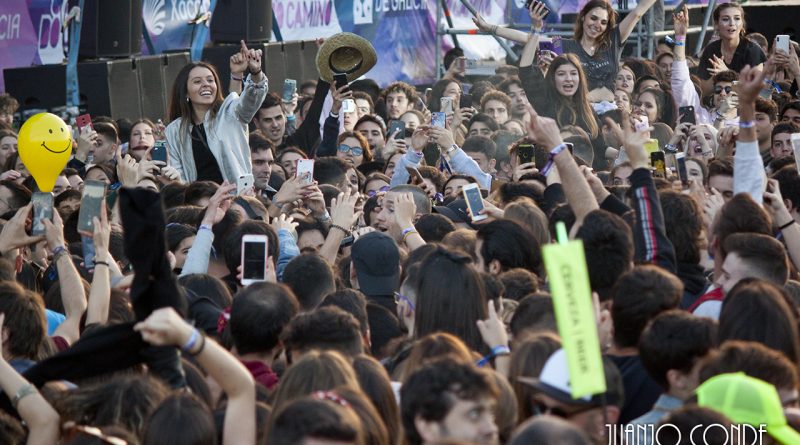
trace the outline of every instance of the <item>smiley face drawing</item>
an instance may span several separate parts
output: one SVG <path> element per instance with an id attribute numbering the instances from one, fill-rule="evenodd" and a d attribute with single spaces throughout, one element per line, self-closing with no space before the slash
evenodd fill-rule
<path id="1" fill-rule="evenodd" d="M 39 113 L 29 118 L 21 127 L 18 138 L 18 150 L 20 158 L 36 181 L 37 185 L 42 192 L 48 192 L 52 190 L 58 175 L 65 167 L 71 155 L 72 143 L 72 133 L 70 127 L 59 117 L 50 113 Z"/>

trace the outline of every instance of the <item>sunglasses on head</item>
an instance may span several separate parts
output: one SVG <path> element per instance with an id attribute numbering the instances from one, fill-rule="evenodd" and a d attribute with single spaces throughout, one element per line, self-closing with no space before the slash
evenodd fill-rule
<path id="1" fill-rule="evenodd" d="M 390 190 L 390 187 L 388 186 L 384 186 L 376 190 L 371 190 L 367 192 L 368 197 L 373 197 L 379 193 L 382 192 L 386 192 Z"/>
<path id="2" fill-rule="evenodd" d="M 353 156 L 361 156 L 363 153 L 363 149 L 359 147 L 353 147 L 346 145 L 341 145 L 338 147 L 338 151 L 344 153 L 351 152 Z"/>
<path id="3" fill-rule="evenodd" d="M 731 86 L 724 86 L 726 87 L 719 86 L 715 86 L 714 89 L 714 93 L 716 94 L 720 94 L 723 90 L 723 88 L 725 92 L 729 94 L 730 93 L 733 91 L 733 87 Z"/>

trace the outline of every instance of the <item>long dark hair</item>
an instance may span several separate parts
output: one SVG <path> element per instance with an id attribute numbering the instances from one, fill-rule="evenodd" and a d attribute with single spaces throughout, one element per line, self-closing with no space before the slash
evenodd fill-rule
<path id="1" fill-rule="evenodd" d="M 451 83 L 456 83 L 461 89 L 461 84 L 459 81 L 452 79 L 441 79 L 432 86 L 431 93 L 428 104 L 428 109 L 432 112 L 436 112 L 441 111 L 441 106 L 440 99 L 444 96 L 444 92 Z M 456 105 L 454 102 L 454 107 Z"/>
<path id="2" fill-rule="evenodd" d="M 581 62 L 575 54 L 568 53 L 557 57 L 553 60 L 545 78 L 546 83 L 556 101 L 555 110 L 555 118 L 559 126 L 576 125 L 581 127 L 586 126 L 585 130 L 595 139 L 598 135 L 599 129 L 594 116 L 594 112 L 588 100 L 588 83 Z M 579 82 L 578 89 L 572 97 L 567 98 L 558 93 L 555 82 L 555 74 L 558 68 L 567 64 L 572 64 L 579 72 Z"/>
<path id="3" fill-rule="evenodd" d="M 182 117 L 183 121 L 180 126 L 188 128 L 192 118 L 193 106 L 188 100 L 188 85 L 189 75 L 192 70 L 197 67 L 201 67 L 210 70 L 214 78 L 217 87 L 215 99 L 211 109 L 212 117 L 215 117 L 224 100 L 222 93 L 222 87 L 219 76 L 214 66 L 208 63 L 200 61 L 188 64 L 183 67 L 177 75 L 173 84 L 168 112 L 168 121 L 172 121 Z"/>
<path id="4" fill-rule="evenodd" d="M 666 124 L 673 128 L 676 126 L 676 112 L 672 95 L 659 89 L 650 88 L 641 92 L 637 97 L 638 102 L 639 97 L 645 94 L 651 94 L 654 98 L 658 107 L 657 118 L 657 122 L 661 122 Z"/>
<path id="5" fill-rule="evenodd" d="M 486 348 L 475 322 L 486 318 L 486 291 L 478 273 L 471 265 L 471 258 L 464 254 L 450 250 L 444 247 L 438 247 L 423 260 L 415 277 L 411 277 L 417 300 L 417 305 L 414 335 L 418 339 L 435 332 L 446 332 L 457 336 L 472 350 L 485 352 Z M 449 285 L 443 285 L 445 278 Z"/>
<path id="6" fill-rule="evenodd" d="M 152 413 L 145 429 L 142 444 L 147 445 L 166 443 L 192 445 L 217 445 L 216 429 L 213 416 L 210 410 L 197 396 L 185 393 L 172 395 L 163 401 Z"/>
<path id="7" fill-rule="evenodd" d="M 608 14 L 608 23 L 605 31 L 599 38 L 599 48 L 605 48 L 611 45 L 611 34 L 616 27 L 617 18 L 617 14 L 608 1 L 602 0 L 590 0 L 581 10 L 574 26 L 574 39 L 579 45 L 583 35 L 583 26 L 585 18 L 592 9 L 599 8 L 605 9 Z"/>

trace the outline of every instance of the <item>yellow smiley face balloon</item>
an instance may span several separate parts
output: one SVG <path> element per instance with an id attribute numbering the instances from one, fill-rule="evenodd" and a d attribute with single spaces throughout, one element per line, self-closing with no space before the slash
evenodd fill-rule
<path id="1" fill-rule="evenodd" d="M 51 192 L 58 176 L 65 167 L 71 155 L 72 143 L 71 128 L 59 117 L 50 113 L 39 113 L 29 118 L 21 127 L 18 138 L 18 152 L 20 158 L 35 180 L 41 192 Z"/>

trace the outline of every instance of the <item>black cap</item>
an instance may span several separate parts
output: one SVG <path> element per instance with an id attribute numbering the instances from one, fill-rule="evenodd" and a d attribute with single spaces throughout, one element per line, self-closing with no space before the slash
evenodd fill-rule
<path id="1" fill-rule="evenodd" d="M 351 257 L 356 271 L 359 288 L 366 296 L 387 295 L 392 295 L 397 289 L 399 285 L 400 269 L 400 253 L 396 242 L 389 236 L 381 232 L 371 232 L 357 239 L 351 250 Z"/>

